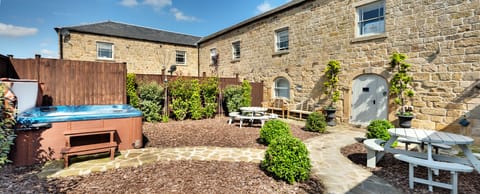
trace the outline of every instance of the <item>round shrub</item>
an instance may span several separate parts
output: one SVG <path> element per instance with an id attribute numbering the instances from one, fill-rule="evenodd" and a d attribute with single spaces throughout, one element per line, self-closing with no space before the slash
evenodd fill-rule
<path id="1" fill-rule="evenodd" d="M 290 128 L 288 124 L 280 120 L 276 119 L 272 120 L 270 120 L 266 122 L 260 131 L 260 137 L 261 141 L 267 144 L 267 145 L 271 143 L 272 140 L 278 137 L 288 135 L 286 136 L 291 136 L 292 134 Z"/>
<path id="2" fill-rule="evenodd" d="M 390 134 L 388 133 L 388 129 L 394 128 L 394 125 L 387 120 L 374 120 L 370 122 L 371 123 L 367 126 L 367 130 L 366 137 L 369 139 L 374 138 L 381 139 L 387 141 L 390 139 Z M 397 143 L 396 141 L 392 146 L 393 147 L 395 147 Z"/>
<path id="3" fill-rule="evenodd" d="M 327 123 L 326 123 L 324 115 L 321 114 L 317 112 L 312 112 L 307 118 L 305 129 L 305 130 L 310 131 L 323 133 L 327 131 L 326 130 Z"/>
<path id="4" fill-rule="evenodd" d="M 273 140 L 269 146 L 265 153 L 265 159 L 261 162 L 261 167 L 268 172 L 281 179 L 285 180 L 289 183 L 292 184 L 298 181 L 302 181 L 308 179 L 310 174 L 311 166 L 310 160 L 308 156 L 309 154 L 305 144 L 298 139 L 291 136 L 282 136 Z"/>

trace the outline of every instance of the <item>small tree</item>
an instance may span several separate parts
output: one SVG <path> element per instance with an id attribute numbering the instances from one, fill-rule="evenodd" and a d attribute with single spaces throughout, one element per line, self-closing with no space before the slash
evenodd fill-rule
<path id="1" fill-rule="evenodd" d="M 336 102 L 339 100 L 340 96 L 340 92 L 338 89 L 338 83 L 339 79 L 338 76 L 340 72 L 341 68 L 339 62 L 335 60 L 330 60 L 332 61 L 329 61 L 324 71 L 326 78 L 325 82 L 324 83 L 325 89 L 324 93 L 326 94 L 328 99 L 330 99 L 330 104 L 325 108 L 330 109 L 335 109 L 336 107 Z"/>
<path id="2" fill-rule="evenodd" d="M 241 106 L 242 100 L 243 100 L 242 93 L 243 95 L 241 86 L 235 85 L 228 85 L 224 90 L 224 97 L 226 106 L 228 110 L 228 112 L 237 112 Z"/>
<path id="3" fill-rule="evenodd" d="M 410 98 L 414 96 L 414 93 L 410 85 L 413 79 L 412 76 L 408 75 L 408 71 L 410 70 L 411 64 L 404 62 L 408 57 L 404 54 L 399 53 L 395 53 L 389 58 L 391 59 L 390 64 L 392 72 L 394 72 L 393 76 L 390 82 L 390 95 L 395 96 L 394 101 L 396 104 L 401 105 L 400 109 L 396 115 L 408 116 L 412 116 L 411 109 L 407 109 L 406 106 L 408 104 L 406 101 L 408 96 Z"/>
<path id="4" fill-rule="evenodd" d="M 128 73 L 127 76 L 126 83 L 126 87 L 128 100 L 128 104 L 129 104 L 136 108 L 139 108 L 139 98 L 137 94 L 136 87 L 136 75 L 133 73 Z"/>
<path id="5" fill-rule="evenodd" d="M 240 107 L 247 107 L 251 106 L 251 92 L 252 88 L 248 80 L 244 80 L 242 83 L 242 99 Z"/>

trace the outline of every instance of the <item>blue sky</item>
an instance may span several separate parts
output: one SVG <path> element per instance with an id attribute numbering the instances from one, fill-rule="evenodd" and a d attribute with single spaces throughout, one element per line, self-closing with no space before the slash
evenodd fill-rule
<path id="1" fill-rule="evenodd" d="M 0 0 L 0 55 L 12 54 L 17 58 L 33 58 L 35 54 L 40 54 L 46 58 L 58 58 L 58 40 L 54 27 L 73 26 L 101 22 L 108 20 L 141 26 L 199 36 L 205 36 L 213 33 L 288 2 L 290 0 Z"/>

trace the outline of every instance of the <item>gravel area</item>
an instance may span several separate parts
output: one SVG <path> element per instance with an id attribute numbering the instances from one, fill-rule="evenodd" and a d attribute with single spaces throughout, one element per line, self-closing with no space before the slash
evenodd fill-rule
<path id="1" fill-rule="evenodd" d="M 346 146 L 341 149 L 342 154 L 347 157 L 353 162 L 369 170 L 374 174 L 384 179 L 393 185 L 401 189 L 406 193 L 430 193 L 426 185 L 416 183 L 413 191 L 408 188 L 408 163 L 403 162 L 395 159 L 391 153 L 386 153 L 383 159 L 378 163 L 376 168 L 372 169 L 366 167 L 366 150 L 361 142 Z M 458 180 L 458 193 L 480 193 L 480 174 L 475 171 L 471 173 L 459 173 Z M 433 176 L 434 180 L 449 183 L 451 177 L 449 172 L 441 170 L 439 176 Z M 415 167 L 415 176 L 425 178 L 427 177 L 427 169 L 424 167 Z M 434 186 L 433 193 L 449 193 L 452 191 Z"/>
<path id="2" fill-rule="evenodd" d="M 123 168 L 82 176 L 42 179 L 35 176 L 41 169 L 40 165 L 24 167 L 15 167 L 8 165 L 0 170 L 0 193 L 323 193 L 323 187 L 319 179 L 312 177 L 307 181 L 290 185 L 283 181 L 274 179 L 259 168 L 259 164 L 253 163 L 213 161 L 168 161 L 150 164 L 135 168 Z M 190 120 L 182 121 L 171 121 L 167 123 L 144 123 L 144 133 L 146 142 L 145 147 L 209 146 L 266 148 L 266 146 L 258 143 L 260 124 L 255 124 L 251 127 L 240 128 L 236 125 L 228 125 L 226 116 L 217 118 L 195 121 Z M 301 126 L 291 125 L 293 135 L 301 139 L 307 139 L 320 134 L 301 130 Z"/>

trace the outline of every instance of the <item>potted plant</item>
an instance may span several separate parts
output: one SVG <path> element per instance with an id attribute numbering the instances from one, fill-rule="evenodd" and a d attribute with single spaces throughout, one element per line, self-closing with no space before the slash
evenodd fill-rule
<path id="1" fill-rule="evenodd" d="M 336 103 L 339 100 L 340 96 L 340 92 L 338 89 L 338 80 L 339 82 L 338 76 L 340 72 L 341 68 L 339 62 L 335 60 L 330 60 L 332 61 L 329 61 L 324 71 L 325 75 L 325 80 L 324 85 L 325 89 L 324 93 L 327 95 L 327 99 L 330 100 L 330 104 L 325 107 L 327 125 L 332 126 L 336 125 L 335 121 Z"/>
<path id="2" fill-rule="evenodd" d="M 411 64 L 404 62 L 407 58 L 406 54 L 399 53 L 395 53 L 389 58 L 391 59 L 390 64 L 393 76 L 390 82 L 390 95 L 395 96 L 394 100 L 395 104 L 400 105 L 400 108 L 396 114 L 399 119 L 399 126 L 405 128 L 411 128 L 411 122 L 414 117 L 413 112 L 412 114 L 413 109 L 411 105 L 411 102 L 407 102 L 408 99 L 414 96 L 414 92 L 412 89 L 411 84 L 413 79 L 411 75 L 408 74 L 409 69 L 410 71 Z"/>

